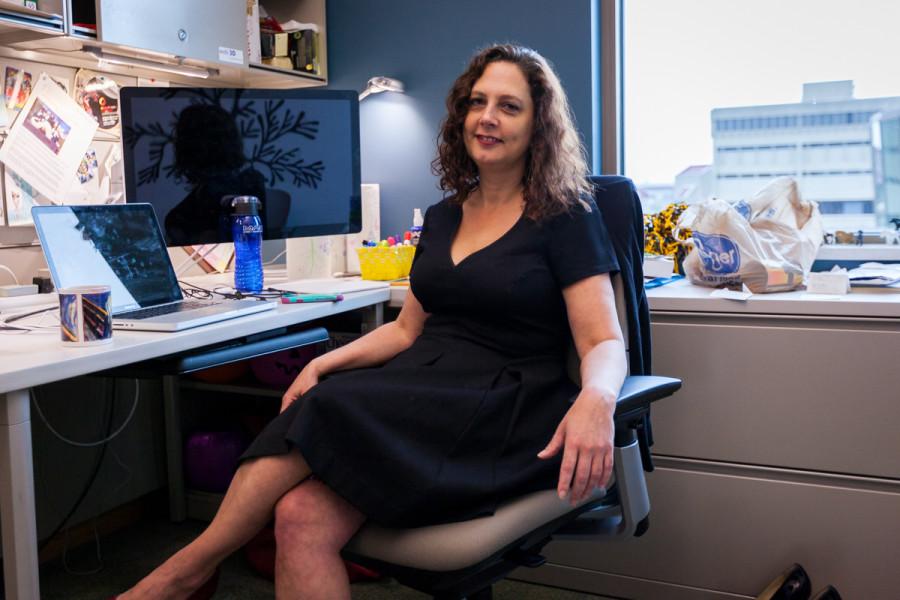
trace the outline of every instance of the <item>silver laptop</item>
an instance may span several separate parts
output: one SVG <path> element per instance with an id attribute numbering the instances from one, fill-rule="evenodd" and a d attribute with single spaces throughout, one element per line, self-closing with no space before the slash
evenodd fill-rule
<path id="1" fill-rule="evenodd" d="M 252 299 L 238 300 L 197 300 L 184 298 L 167 252 L 155 214 L 150 204 L 121 204 L 82 206 L 34 206 L 32 213 L 38 235 L 56 287 L 62 289 L 76 286 L 105 284 L 111 286 L 113 328 L 156 331 L 176 331 L 272 309 L 276 304 Z"/>

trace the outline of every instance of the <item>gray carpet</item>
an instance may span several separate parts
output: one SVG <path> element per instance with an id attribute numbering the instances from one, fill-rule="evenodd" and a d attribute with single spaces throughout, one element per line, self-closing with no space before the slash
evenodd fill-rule
<path id="1" fill-rule="evenodd" d="M 126 589 L 179 548 L 195 537 L 202 525 L 196 521 L 176 525 L 161 519 L 143 523 L 121 532 L 101 538 L 100 549 L 102 568 L 94 544 L 88 544 L 68 552 L 65 563 L 61 558 L 41 566 L 42 600 L 94 600 L 105 599 Z M 236 553 L 222 566 L 221 579 L 214 600 L 249 600 L 274 598 L 273 584 L 256 574 L 245 561 L 241 553 Z M 494 586 L 494 600 L 586 600 L 600 598 L 592 595 L 512 581 L 504 581 Z M 353 599 L 358 600 L 425 600 L 428 596 L 404 587 L 392 580 L 353 584 Z M 76 573 L 97 570 L 94 574 Z"/>

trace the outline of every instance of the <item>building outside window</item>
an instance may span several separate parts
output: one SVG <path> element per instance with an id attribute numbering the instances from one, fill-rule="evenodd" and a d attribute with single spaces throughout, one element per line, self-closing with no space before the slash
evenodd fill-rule
<path id="1" fill-rule="evenodd" d="M 788 176 L 797 179 L 803 198 L 818 201 L 827 230 L 865 231 L 892 228 L 891 219 L 900 218 L 900 62 L 896 61 L 893 30 L 900 21 L 900 4 L 883 1 L 859 4 L 848 14 L 846 3 L 835 0 L 755 0 L 623 0 L 624 172 L 636 182 L 646 212 L 654 212 L 671 201 L 697 202 L 713 196 L 733 202 L 750 197 L 775 177 Z"/>

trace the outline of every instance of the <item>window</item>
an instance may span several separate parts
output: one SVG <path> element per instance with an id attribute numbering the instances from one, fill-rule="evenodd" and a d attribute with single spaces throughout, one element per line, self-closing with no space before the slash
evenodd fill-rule
<path id="1" fill-rule="evenodd" d="M 890 219 L 900 217 L 900 63 L 896 59 L 895 28 L 900 19 L 900 3 L 878 2 L 854 4 L 853 19 L 847 20 L 847 2 L 836 0 L 757 0 L 744 2 L 713 0 L 622 0 L 623 145 L 624 171 L 642 189 L 652 189 L 644 209 L 652 213 L 671 201 L 697 202 L 713 195 L 734 202 L 751 196 L 775 176 L 791 176 L 797 180 L 804 198 L 819 202 L 827 230 L 876 230 L 890 227 Z"/>

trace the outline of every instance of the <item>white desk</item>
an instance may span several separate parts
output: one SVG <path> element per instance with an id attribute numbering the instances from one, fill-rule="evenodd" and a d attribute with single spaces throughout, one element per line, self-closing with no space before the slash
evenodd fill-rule
<path id="1" fill-rule="evenodd" d="M 748 316 L 757 315 L 777 315 L 785 317 L 801 317 L 880 318 L 895 319 L 900 318 L 900 288 L 856 287 L 847 295 L 833 295 L 813 294 L 802 291 L 753 295 L 745 301 L 710 297 L 715 288 L 691 285 L 687 280 L 682 280 L 646 291 L 651 313 L 666 312 L 694 312 L 739 314 Z"/>
<path id="2" fill-rule="evenodd" d="M 58 340 L 58 333 L 35 333 L 0 336 L 0 514 L 6 599 L 36 600 L 40 597 L 39 586 L 29 394 L 28 388 L 190 350 L 262 332 L 306 322 L 340 313 L 368 307 L 378 307 L 389 299 L 390 292 L 386 283 L 383 288 L 347 294 L 342 302 L 280 305 L 273 310 L 175 333 L 158 333 L 116 330 L 111 344 L 89 348 L 64 348 Z"/>

